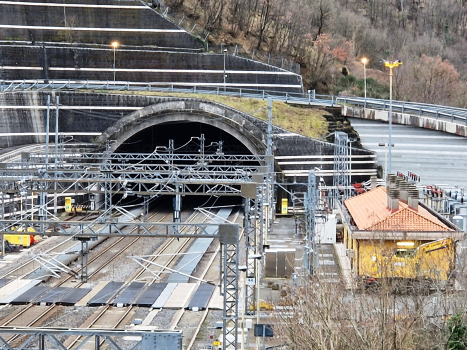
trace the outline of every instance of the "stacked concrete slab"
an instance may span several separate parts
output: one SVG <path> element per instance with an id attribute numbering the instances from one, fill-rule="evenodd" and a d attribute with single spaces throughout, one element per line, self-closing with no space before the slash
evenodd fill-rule
<path id="1" fill-rule="evenodd" d="M 28 40 L 34 42 L 64 42 L 89 43 L 107 45 L 117 39 L 121 45 L 128 45 L 170 47 L 190 49 L 202 49 L 202 43 L 185 31 L 159 14 L 150 7 L 139 1 L 121 1 L 105 0 L 89 1 L 85 0 L 41 1 L 32 1 L 0 2 L 0 26 L 2 33 L 2 40 L 10 40 L 17 41 Z"/>
<path id="2" fill-rule="evenodd" d="M 42 80 L 86 80 L 113 81 L 114 74 L 117 81 L 149 82 L 161 85 L 188 85 L 192 86 L 207 85 L 224 87 L 224 55 L 214 54 L 183 52 L 157 51 L 142 49 L 135 50 L 120 49 L 116 52 L 115 71 L 113 67 L 113 50 L 106 48 L 67 47 L 52 45 L 25 45 L 11 44 L 0 46 L 1 79 L 10 80 L 35 79 Z M 231 55 L 227 55 L 225 59 L 226 73 L 226 87 L 229 87 L 300 92 L 302 88 L 300 75 L 286 71 L 252 60 Z"/>
<path id="3" fill-rule="evenodd" d="M 280 68 L 230 54 L 203 54 L 204 43 L 170 21 L 149 6 L 139 1 L 107 1 L 67 0 L 63 2 L 21 2 L 0 1 L 0 28 L 3 40 L 0 44 L 0 80 L 29 80 L 118 81 L 147 82 L 164 85 L 213 86 L 296 92 L 302 92 L 302 76 Z M 118 41 L 118 46 L 115 50 L 110 44 Z"/>

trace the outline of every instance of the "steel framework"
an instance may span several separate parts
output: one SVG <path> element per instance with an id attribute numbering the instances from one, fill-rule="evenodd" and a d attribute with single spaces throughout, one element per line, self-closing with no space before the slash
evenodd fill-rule
<path id="1" fill-rule="evenodd" d="M 305 206 L 306 228 L 306 234 L 307 238 L 306 246 L 304 252 L 304 266 L 310 275 L 314 275 L 315 271 L 318 266 L 318 262 L 316 248 L 315 230 L 316 222 L 316 216 L 318 201 L 318 196 L 316 180 L 316 175 L 314 171 L 310 171 L 308 177 L 308 182 L 307 191 L 305 194 Z"/>
<path id="2" fill-rule="evenodd" d="M 111 154 L 107 145 L 105 153 L 93 154 L 66 151 L 55 154 L 23 153 L 21 163 L 4 163 L 0 165 L 0 189 L 3 207 L 5 193 L 10 197 L 10 203 L 15 203 L 15 196 L 19 194 L 26 201 L 31 200 L 30 210 L 21 210 L 21 218 L 7 219 L 3 213 L 0 223 L 1 233 L 14 233 L 20 224 L 25 231 L 31 227 L 39 235 L 62 235 L 75 237 L 86 245 L 88 239 L 101 236 L 194 237 L 210 237 L 206 227 L 214 225 L 219 227 L 218 237 L 221 242 L 221 269 L 222 273 L 221 290 L 224 300 L 223 348 L 237 347 L 238 309 L 238 226 L 211 224 L 196 224 L 178 223 L 163 224 L 135 221 L 127 215 L 123 220 L 112 215 L 116 207 L 111 198 L 118 193 L 123 196 L 136 195 L 152 197 L 162 194 L 179 195 L 193 194 L 216 195 L 245 195 L 245 188 L 250 188 L 254 194 L 248 198 L 253 208 L 246 206 L 245 217 L 249 232 L 248 241 L 253 243 L 250 254 L 247 243 L 247 255 L 262 253 L 265 207 L 273 199 L 264 196 L 272 196 L 272 182 L 269 191 L 264 183 L 268 177 L 263 174 L 267 170 L 265 156 L 226 155 L 196 154 L 153 153 L 149 154 Z M 51 215 L 46 210 L 47 195 L 58 193 L 86 193 L 95 196 L 103 194 L 103 212 L 95 221 L 71 221 L 47 220 Z M 38 198 L 39 220 L 33 220 L 32 216 L 36 209 L 33 204 L 35 197 L 32 193 Z M 258 263 L 250 271 L 256 276 L 260 276 Z M 274 159 L 269 155 L 267 163 L 272 164 Z M 251 298 L 255 295 L 254 287 L 249 294 Z M 83 254 L 83 266 L 87 259 Z M 84 245 L 83 251 L 88 251 Z M 252 299 L 247 304 L 254 303 Z"/>
<path id="3" fill-rule="evenodd" d="M 342 202 L 348 198 L 349 198 L 349 160 L 348 137 L 347 133 L 336 131 L 334 135 L 335 135 L 334 149 L 334 170 L 333 183 L 334 187 L 333 200 L 336 201 Z M 334 207 L 336 206 L 335 202 Z"/>
<path id="4" fill-rule="evenodd" d="M 69 336 L 80 336 L 82 339 L 80 347 L 91 347 L 96 350 L 107 348 L 118 350 L 128 349 L 131 343 L 131 350 L 165 350 L 167 349 L 182 350 L 182 331 L 164 330 L 145 331 L 129 330 L 87 329 L 54 328 L 16 327 L 0 327 L 0 350 L 24 350 L 67 349 L 62 339 Z M 27 337 L 19 347 L 15 347 L 7 341 L 5 335 L 23 335 Z M 125 341 L 125 337 L 132 340 Z M 125 346 L 121 346 L 123 341 Z"/>

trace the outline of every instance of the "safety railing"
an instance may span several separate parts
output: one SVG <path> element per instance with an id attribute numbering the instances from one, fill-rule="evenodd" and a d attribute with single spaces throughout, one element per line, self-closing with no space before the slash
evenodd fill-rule
<path id="1" fill-rule="evenodd" d="M 382 110 L 389 110 L 391 101 L 387 100 L 355 97 L 342 97 L 316 94 L 313 89 L 303 93 L 286 92 L 243 88 L 220 83 L 207 85 L 200 83 L 189 84 L 185 83 L 171 83 L 116 81 L 105 81 L 39 80 L 1 80 L 0 85 L 0 91 L 37 90 L 44 90 L 48 89 L 55 90 L 81 90 L 86 89 L 112 91 L 144 91 L 169 93 L 202 94 L 231 96 L 266 100 L 270 98 L 274 101 L 284 102 L 294 104 L 325 106 L 336 106 L 340 105 Z M 467 125 L 467 109 L 438 105 L 409 102 L 393 100 L 392 105 L 393 112 L 404 113 L 449 121 L 462 125 Z"/>
<path id="2" fill-rule="evenodd" d="M 418 103 L 393 100 L 392 103 L 392 108 L 393 112 L 409 114 L 429 117 L 437 120 L 440 119 L 452 122 L 458 124 L 467 125 L 467 110 L 460 108 L 439 105 Z M 385 111 L 390 109 L 391 101 L 386 100 L 352 97 L 337 97 L 337 103 L 349 106 L 354 106 L 371 109 L 376 109 Z"/>

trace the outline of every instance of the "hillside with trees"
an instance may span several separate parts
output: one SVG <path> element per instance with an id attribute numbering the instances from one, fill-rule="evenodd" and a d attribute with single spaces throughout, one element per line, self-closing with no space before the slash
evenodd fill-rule
<path id="1" fill-rule="evenodd" d="M 164 0 L 165 4 L 173 11 L 177 11 L 209 32 L 208 40 L 210 45 L 239 46 L 245 54 L 251 55 L 254 50 L 265 54 L 285 57 L 300 64 L 306 89 L 316 89 L 316 93 L 341 94 L 363 96 L 363 66 L 360 62 L 361 57 L 367 57 L 368 97 L 388 98 L 388 73 L 381 60 L 401 60 L 403 65 L 394 70 L 394 99 L 467 107 L 464 95 L 467 87 L 467 1 L 463 0 L 239 0 Z"/>

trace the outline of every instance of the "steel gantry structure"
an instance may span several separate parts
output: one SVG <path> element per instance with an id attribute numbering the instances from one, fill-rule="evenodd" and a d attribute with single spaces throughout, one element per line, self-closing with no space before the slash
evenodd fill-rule
<path id="1" fill-rule="evenodd" d="M 336 201 L 341 202 L 345 200 L 350 197 L 349 184 L 349 158 L 348 135 L 343 132 L 336 131 L 334 134 L 335 138 L 334 147 L 334 158 L 333 195 L 334 207 L 336 207 Z"/>
<path id="2" fill-rule="evenodd" d="M 112 201 L 113 195 L 154 197 L 165 194 L 176 195 L 221 195 L 245 197 L 246 261 L 251 262 L 251 257 L 262 256 L 263 238 L 266 223 L 265 203 L 272 203 L 272 182 L 267 174 L 273 160 L 272 156 L 250 155 L 198 154 L 182 154 L 154 152 L 149 154 L 110 153 L 108 145 L 104 153 L 91 153 L 63 149 L 58 153 L 24 153 L 19 163 L 0 163 L 0 186 L 2 205 L 0 228 L 2 233 L 15 233 L 20 225 L 25 232 L 30 226 L 37 234 L 74 236 L 82 242 L 82 252 L 86 252 L 88 239 L 101 236 L 120 236 L 137 235 L 151 237 L 209 237 L 205 228 L 211 224 L 191 224 L 176 222 L 168 224 L 135 221 L 130 218 L 123 220 L 113 215 L 118 203 Z M 221 291 L 224 297 L 224 307 L 223 348 L 237 347 L 238 311 L 238 257 L 239 235 L 238 225 L 216 224 L 219 228 L 218 238 L 221 244 L 221 270 L 223 274 L 221 282 Z M 93 195 L 95 202 L 93 206 L 101 211 L 100 217 L 92 221 L 60 221 L 48 211 L 48 197 L 66 193 Z M 13 211 L 5 212 L 5 195 L 10 197 L 8 203 L 13 203 L 18 195 L 29 209 L 21 211 L 20 217 L 13 217 Z M 256 290 L 260 286 L 248 286 L 244 313 L 254 309 Z M 249 264 L 248 274 L 261 278 L 261 264 Z M 136 228 L 135 233 L 131 234 L 124 232 L 122 228 Z M 83 265 L 87 263 L 83 257 Z M 37 214 L 38 219 L 32 219 Z"/>
<path id="3" fill-rule="evenodd" d="M 32 327 L 0 327 L 0 350 L 20 350 L 25 349 L 34 350 L 57 349 L 66 349 L 63 340 L 63 336 L 80 336 L 82 339 L 80 347 L 91 347 L 97 350 L 104 349 L 109 347 L 115 350 L 122 350 L 126 348 L 120 344 L 123 337 L 133 338 L 137 340 L 126 342 L 132 344 L 132 349 L 137 350 L 163 350 L 167 349 L 182 350 L 182 332 L 170 330 L 154 330 L 150 331 L 128 330 L 92 329 L 55 328 L 49 327 L 40 328 Z M 17 348 L 11 344 L 5 338 L 12 335 L 21 335 L 27 338 Z"/>

